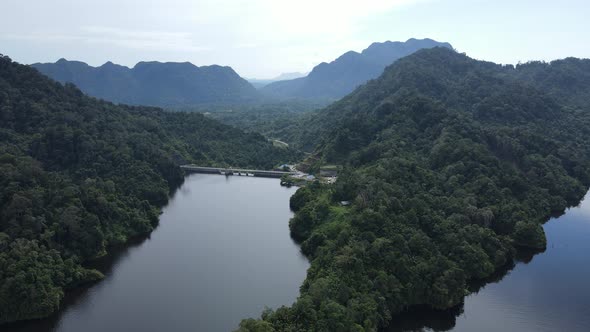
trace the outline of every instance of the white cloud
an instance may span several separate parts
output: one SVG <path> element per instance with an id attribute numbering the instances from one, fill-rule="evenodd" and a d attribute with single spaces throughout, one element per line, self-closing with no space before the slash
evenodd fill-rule
<path id="1" fill-rule="evenodd" d="M 210 50 L 210 47 L 200 46 L 194 45 L 191 34 L 186 32 L 145 31 L 140 31 L 98 26 L 86 26 L 81 28 L 82 33 L 81 37 L 88 42 L 95 43 L 114 44 L 122 47 L 126 47 L 143 50 L 152 50 L 165 49 L 170 51 L 183 52 L 197 52 Z"/>
<path id="2" fill-rule="evenodd" d="M 164 49 L 170 51 L 183 52 L 196 52 L 210 50 L 209 47 L 198 46 L 194 45 L 190 34 L 185 32 L 142 31 L 129 30 L 116 28 L 95 26 L 83 26 L 76 32 L 65 33 L 61 32 L 34 32 L 27 34 L 16 34 L 12 33 L 4 34 L 0 34 L 0 39 L 21 40 L 32 41 L 38 43 L 72 42 L 77 43 L 111 45 L 124 48 L 128 48 L 147 51 L 152 50 L 160 50 Z"/>
<path id="3" fill-rule="evenodd" d="M 198 65 L 213 64 L 231 65 L 242 74 L 250 76 L 275 76 L 284 71 L 308 71 L 317 63 L 330 60 L 351 49 L 359 50 L 375 40 L 359 38 L 362 22 L 374 15 L 426 0 L 367 0 L 363 1 L 343 0 L 304 0 L 294 1 L 272 0 L 167 0 L 150 1 L 128 0 L 79 1 L 55 0 L 50 2 L 29 0 L 7 0 L 0 17 L 0 40 L 10 40 L 13 44 L 28 43 L 27 47 L 21 45 L 21 51 L 32 46 L 50 48 L 49 44 L 59 45 L 64 57 L 100 64 L 108 60 L 130 66 L 139 60 L 190 61 Z M 24 62 L 53 61 L 45 58 L 38 58 L 40 54 L 48 58 L 49 53 L 37 52 L 23 58 Z M 53 49 L 51 55 L 59 51 Z"/>
<path id="4" fill-rule="evenodd" d="M 580 32 L 589 30 L 590 22 L 587 18 L 587 0 L 566 0 L 567 5 L 556 1 L 463 0 L 240 0 L 2 0 L 0 15 L 0 51 L 23 63 L 54 61 L 61 57 L 80 60 L 96 65 L 108 60 L 130 66 L 141 60 L 190 61 L 198 65 L 219 64 L 232 66 L 240 74 L 250 77 L 272 77 L 287 71 L 308 71 L 321 61 L 329 61 L 349 50 L 362 50 L 372 42 L 426 37 L 450 42 L 457 48 L 477 58 L 506 63 L 536 59 L 548 60 L 568 56 L 589 57 L 590 43 L 580 42 Z"/>

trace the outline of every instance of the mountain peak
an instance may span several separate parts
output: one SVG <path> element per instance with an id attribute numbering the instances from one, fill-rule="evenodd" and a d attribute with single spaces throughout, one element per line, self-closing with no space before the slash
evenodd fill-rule
<path id="1" fill-rule="evenodd" d="M 450 44 L 438 42 L 431 39 L 420 39 L 410 38 L 405 42 L 393 41 L 377 42 L 373 43 L 360 53 L 355 51 L 348 51 L 329 63 L 323 62 L 318 65 L 305 77 L 297 80 L 283 81 L 272 83 L 262 88 L 263 92 L 276 97 L 289 98 L 293 97 L 319 99 L 337 99 L 351 92 L 358 86 L 380 75 L 386 67 L 401 58 L 424 48 L 441 47 L 452 48 Z"/>
<path id="2" fill-rule="evenodd" d="M 169 107 L 192 106 L 205 103 L 246 103 L 254 101 L 259 98 L 258 92 L 253 86 L 243 79 L 230 67 L 225 67 L 217 65 L 198 67 L 189 62 L 173 62 L 143 61 L 139 62 L 132 68 L 125 67 L 108 61 L 98 68 L 79 62 L 60 59 L 57 63 L 33 64 L 36 69 L 48 76 L 63 83 L 68 82 L 74 83 L 84 92 L 92 96 L 119 103 L 136 104 Z"/>

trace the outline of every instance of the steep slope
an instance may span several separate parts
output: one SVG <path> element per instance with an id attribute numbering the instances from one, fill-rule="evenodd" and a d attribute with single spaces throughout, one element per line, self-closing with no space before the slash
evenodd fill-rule
<path id="1" fill-rule="evenodd" d="M 125 67 L 108 62 L 99 67 L 92 67 L 82 62 L 61 59 L 55 63 L 33 64 L 32 66 L 51 78 L 63 83 L 68 82 L 73 83 L 86 93 L 92 96 L 114 102 L 138 105 L 146 105 L 168 107 L 176 107 L 215 103 L 218 104 L 245 103 L 257 100 L 259 96 L 255 88 L 229 67 L 222 67 L 218 65 L 198 67 L 188 62 L 180 63 L 141 62 L 132 68 Z"/>
<path id="2" fill-rule="evenodd" d="M 169 192 L 183 182 L 183 174 L 177 165 L 188 162 L 268 168 L 294 157 L 290 151 L 274 148 L 262 135 L 245 133 L 197 114 L 168 113 L 156 108 L 119 106 L 88 97 L 71 84 L 62 85 L 40 74 L 35 69 L 14 63 L 8 57 L 0 57 L 0 323 L 47 316 L 58 309 L 65 289 L 101 278 L 100 272 L 81 268 L 82 261 L 106 254 L 110 245 L 124 242 L 133 237 L 150 232 L 158 222 L 159 208 L 167 202 Z"/>
<path id="3" fill-rule="evenodd" d="M 400 58 L 404 57 L 424 48 L 441 47 L 452 48 L 450 44 L 437 42 L 430 39 L 419 40 L 410 38 L 407 42 L 394 42 L 374 43 L 360 53 L 349 51 L 330 63 L 322 63 L 315 67 L 306 77 L 272 83 L 264 87 L 261 91 L 269 95 L 282 98 L 291 98 L 336 99 L 350 93 L 353 89 L 369 80 L 377 77 L 382 73 L 384 68 Z"/>
<path id="4" fill-rule="evenodd" d="M 570 106 L 584 107 L 590 105 L 590 92 L 587 90 L 590 85 L 590 61 L 586 59 L 566 58 L 567 59 L 553 61 L 549 63 L 541 62 L 531 62 L 517 65 L 515 75 L 521 80 L 540 89 L 551 96 Z"/>
<path id="5" fill-rule="evenodd" d="M 374 331 L 387 325 L 394 314 L 416 304 L 444 310 L 459 304 L 468 293 L 470 280 L 485 278 L 512 261 L 519 248 L 545 249 L 546 241 L 542 225 L 550 215 L 580 201 L 590 184 L 590 100 L 579 106 L 573 103 L 590 92 L 589 85 L 558 81 L 533 79 L 527 67 L 517 68 L 479 61 L 443 48 L 418 51 L 388 67 L 382 75 L 316 115 L 307 125 L 317 125 L 308 133 L 318 142 L 315 154 L 320 161 L 340 164 L 343 168 L 334 186 L 316 184 L 298 190 L 290 202 L 296 213 L 290 224 L 292 236 L 301 242 L 302 251 L 310 258 L 311 264 L 299 298 L 293 306 L 265 312 L 260 320 L 243 320 L 240 331 L 305 331 L 312 325 L 314 331 Z M 577 82 L 584 82 L 588 60 L 578 60 L 575 68 L 547 65 L 535 69 L 533 77 L 569 77 Z M 340 206 L 339 201 L 351 201 L 349 206 Z"/>

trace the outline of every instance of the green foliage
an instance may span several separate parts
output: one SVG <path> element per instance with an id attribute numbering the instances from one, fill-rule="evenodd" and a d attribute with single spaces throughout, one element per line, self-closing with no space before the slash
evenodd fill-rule
<path id="1" fill-rule="evenodd" d="M 65 289 L 101 278 L 100 271 L 82 269 L 80 262 L 106 254 L 109 246 L 149 232 L 157 225 L 160 207 L 167 202 L 169 193 L 183 181 L 184 174 L 177 165 L 190 162 L 209 165 L 270 168 L 297 156 L 287 149 L 278 149 L 259 134 L 249 134 L 206 118 L 200 114 L 168 113 L 156 108 L 119 106 L 87 97 L 71 84 L 62 85 L 39 74 L 35 69 L 16 64 L 6 57 L 0 58 L 0 323 L 47 316 L 58 308 Z"/>
<path id="2" fill-rule="evenodd" d="M 252 319 L 246 319 L 241 322 L 238 330 L 235 331 L 240 332 L 274 332 L 275 330 L 271 324 L 265 321 L 258 320 Z"/>
<path id="3" fill-rule="evenodd" d="M 291 206 L 297 212 L 289 224 L 293 237 L 301 242 L 302 251 L 312 261 L 299 298 L 293 306 L 263 315 L 262 319 L 281 331 L 374 331 L 388 324 L 394 314 L 414 305 L 424 305 L 441 309 L 452 307 L 464 300 L 468 281 L 487 277 L 513 259 L 517 246 L 543 248 L 546 244 L 541 224 L 553 213 L 579 201 L 590 184 L 590 99 L 577 98 L 590 92 L 585 80 L 587 61 L 567 61 L 567 67 L 548 65 L 514 68 L 477 61 L 445 49 L 435 49 L 419 52 L 396 62 L 378 79 L 368 83 L 340 101 L 314 115 L 303 125 L 311 132 L 299 146 L 305 146 L 317 141 L 315 155 L 326 162 L 345 165 L 334 186 L 316 186 L 298 190 L 291 200 Z M 557 81 L 531 79 L 521 71 L 535 69 L 537 77 L 544 71 L 552 72 L 550 77 L 565 77 Z M 340 200 L 352 201 L 349 207 L 337 206 Z M 562 86 L 572 78 L 581 85 Z M 576 93 L 561 93 L 568 88 L 575 88 Z M 581 68 L 579 76 L 573 68 Z"/>
<path id="4" fill-rule="evenodd" d="M 537 249 L 542 249 L 546 248 L 546 240 L 544 231 L 540 224 L 531 221 L 527 222 L 523 221 L 520 221 L 516 223 L 514 230 L 514 239 L 516 244 L 520 246 L 532 248 Z"/>
<path id="5" fill-rule="evenodd" d="M 82 268 L 71 259 L 63 260 L 58 251 L 41 246 L 34 240 L 16 239 L 0 252 L 0 278 L 2 282 L 0 288 L 0 323 L 23 319 L 39 318 L 44 317 L 48 314 L 57 310 L 63 295 L 63 288 L 100 279 L 104 276 L 99 272 Z"/>
<path id="6" fill-rule="evenodd" d="M 290 209 L 295 212 L 299 210 L 313 198 L 311 189 L 306 187 L 301 187 L 303 188 L 298 189 L 295 194 L 292 195 L 290 199 Z"/>
<path id="7" fill-rule="evenodd" d="M 205 112 L 206 116 L 217 120 L 223 123 L 237 127 L 248 132 L 257 132 L 262 134 L 267 137 L 280 140 L 288 143 L 299 140 L 300 135 L 304 135 L 306 129 L 301 126 L 302 122 L 300 119 L 308 118 L 313 111 L 328 104 L 324 103 L 318 103 L 307 101 L 294 100 L 277 103 L 253 105 L 232 106 L 231 109 L 225 108 L 206 107 L 200 108 L 191 108 L 190 111 L 200 111 Z"/>

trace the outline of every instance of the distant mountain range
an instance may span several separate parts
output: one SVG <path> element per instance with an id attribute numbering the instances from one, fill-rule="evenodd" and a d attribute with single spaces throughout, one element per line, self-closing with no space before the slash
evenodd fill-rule
<path id="1" fill-rule="evenodd" d="M 288 73 L 282 73 L 276 77 L 268 79 L 264 79 L 248 78 L 247 79 L 252 85 L 258 89 L 259 89 L 271 83 L 278 81 L 286 80 L 290 80 L 306 76 L 306 74 L 305 73 L 295 72 L 292 72 Z"/>
<path id="2" fill-rule="evenodd" d="M 167 107 L 187 107 L 206 104 L 241 104 L 259 102 L 265 97 L 279 100 L 292 99 L 307 99 L 327 101 L 338 99 L 353 91 L 356 87 L 380 75 L 386 66 L 403 57 L 425 48 L 442 47 L 452 49 L 451 44 L 438 42 L 431 39 L 410 39 L 405 42 L 392 42 L 374 43 L 360 53 L 352 51 L 345 53 L 332 62 L 319 64 L 307 75 L 300 73 L 284 73 L 275 78 L 266 80 L 241 78 L 231 67 L 214 65 L 198 67 L 188 62 L 139 62 L 132 68 L 115 64 L 110 61 L 96 68 L 83 62 L 61 59 L 54 63 L 36 63 L 31 65 L 42 73 L 62 83 L 70 82 L 76 85 L 85 93 L 91 96 L 118 103 Z"/>
<path id="3" fill-rule="evenodd" d="M 215 65 L 198 67 L 188 62 L 179 63 L 167 62 L 140 62 L 131 68 L 108 62 L 98 67 L 93 67 L 83 62 L 61 59 L 54 63 L 38 63 L 31 65 L 42 73 L 62 83 L 69 82 L 73 83 L 88 95 L 118 103 L 167 107 L 189 106 L 203 104 L 245 103 L 259 100 L 259 93 L 251 84 L 237 74 L 232 68 Z"/>
<path id="4" fill-rule="evenodd" d="M 401 58 L 411 54 L 421 49 L 437 47 L 452 48 L 451 44 L 435 41 L 431 39 L 410 39 L 405 42 L 394 42 L 388 41 L 381 43 L 374 43 L 360 53 L 352 51 L 345 53 L 332 62 L 319 64 L 305 77 L 271 83 L 260 89 L 265 95 L 282 98 L 338 99 L 353 91 L 358 86 L 380 75 L 386 67 Z"/>

